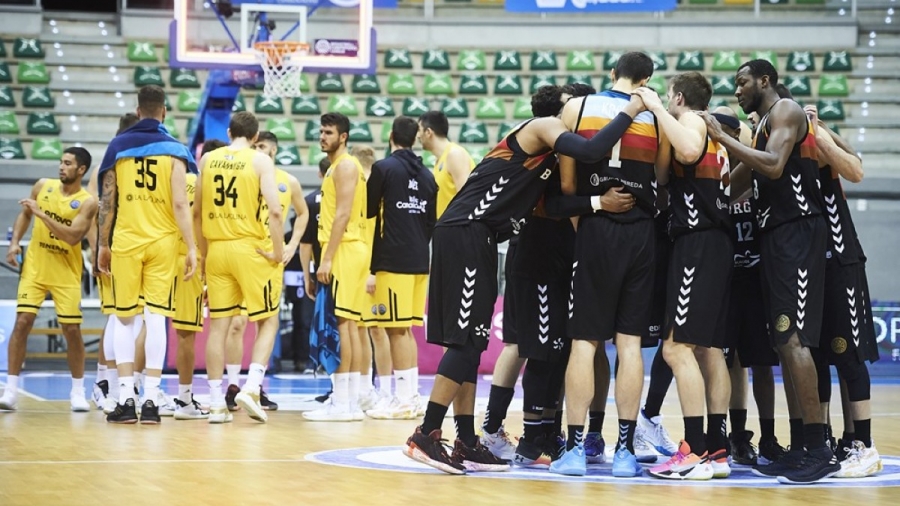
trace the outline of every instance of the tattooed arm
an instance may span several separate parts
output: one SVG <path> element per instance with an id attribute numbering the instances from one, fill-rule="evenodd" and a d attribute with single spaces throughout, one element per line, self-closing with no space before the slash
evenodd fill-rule
<path id="1" fill-rule="evenodd" d="M 117 184 L 115 168 L 111 168 L 103 174 L 101 198 L 99 206 L 98 223 L 100 234 L 98 248 L 98 267 L 100 271 L 106 274 L 110 274 L 110 262 L 111 258 L 110 239 L 112 224 L 114 222 L 117 208 Z"/>

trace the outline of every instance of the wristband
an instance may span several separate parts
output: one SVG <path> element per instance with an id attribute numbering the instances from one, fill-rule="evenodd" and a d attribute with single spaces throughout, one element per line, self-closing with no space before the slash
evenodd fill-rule
<path id="1" fill-rule="evenodd" d="M 601 196 L 597 195 L 598 196 L 592 196 L 591 199 L 591 206 L 594 210 L 595 212 L 597 211 L 601 211 L 602 209 Z"/>

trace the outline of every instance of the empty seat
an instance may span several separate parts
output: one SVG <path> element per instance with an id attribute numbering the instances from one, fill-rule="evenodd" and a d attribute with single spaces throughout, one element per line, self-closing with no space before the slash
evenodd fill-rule
<path id="1" fill-rule="evenodd" d="M 609 76 L 605 75 L 600 77 L 600 82 L 597 88 L 600 91 L 607 90 L 611 88 L 614 84 Z"/>
<path id="2" fill-rule="evenodd" d="M 506 119 L 506 114 L 505 105 L 502 99 L 498 97 L 483 97 L 478 100 L 475 112 L 476 119 Z"/>
<path id="3" fill-rule="evenodd" d="M 534 71 L 539 71 L 558 70 L 558 64 L 555 51 L 550 50 L 548 51 L 536 51 L 532 52 L 530 62 L 530 69 Z"/>
<path id="4" fill-rule="evenodd" d="M 664 71 L 668 70 L 668 65 L 665 53 L 661 51 L 648 51 L 647 53 L 650 57 L 653 62 L 655 71 Z"/>
<path id="5" fill-rule="evenodd" d="M 381 88 L 376 76 L 369 74 L 358 74 L 353 77 L 351 87 L 352 93 L 381 93 Z"/>
<path id="6" fill-rule="evenodd" d="M 12 111 L 0 111 L 0 134 L 19 134 L 20 131 L 16 116 Z"/>
<path id="7" fill-rule="evenodd" d="M 592 77 L 588 74 L 571 74 L 567 77 L 566 84 L 573 84 L 580 83 L 588 85 L 593 87 L 593 82 Z"/>
<path id="8" fill-rule="evenodd" d="M 464 143 L 476 143 L 481 144 L 489 142 L 487 127 L 482 121 L 468 121 L 463 123 L 462 122 L 459 138 L 459 142 Z"/>
<path id="9" fill-rule="evenodd" d="M 391 117 L 395 116 L 394 108 L 392 100 L 388 97 L 368 97 L 367 99 L 365 108 L 367 116 L 382 117 Z"/>
<path id="10" fill-rule="evenodd" d="M 531 106 L 531 101 L 530 97 L 520 97 L 515 99 L 513 110 L 513 119 L 527 119 L 533 117 Z"/>
<path id="11" fill-rule="evenodd" d="M 415 95 L 417 91 L 416 85 L 413 76 L 410 74 L 398 73 L 391 73 L 388 77 L 387 92 L 392 95 Z"/>
<path id="12" fill-rule="evenodd" d="M 468 106 L 466 100 L 461 98 L 446 98 L 441 101 L 440 110 L 449 118 L 467 118 L 469 114 Z"/>
<path id="13" fill-rule="evenodd" d="M 158 57 L 155 45 L 151 42 L 141 41 L 129 41 L 127 48 L 127 57 L 130 62 L 158 62 Z"/>
<path id="14" fill-rule="evenodd" d="M 283 166 L 292 165 L 301 165 L 301 159 L 299 151 L 296 145 L 290 144 L 287 145 L 279 144 L 275 157 L 275 162 L 279 165 Z"/>
<path id="15" fill-rule="evenodd" d="M 452 82 L 450 77 L 448 74 L 438 73 L 434 73 L 425 76 L 423 92 L 426 94 L 450 94 L 452 91 Z"/>
<path id="16" fill-rule="evenodd" d="M 293 122 L 290 118 L 282 117 L 278 117 L 274 118 L 268 118 L 266 121 L 266 130 L 272 133 L 280 141 L 292 141 L 296 140 L 296 134 Z M 316 138 L 318 138 L 318 130 L 316 133 Z"/>
<path id="17" fill-rule="evenodd" d="M 320 118 L 308 120 L 305 126 L 304 131 L 304 139 L 307 141 L 318 141 L 320 137 Z"/>
<path id="18" fill-rule="evenodd" d="M 7 52 L 5 44 L 1 39 L 0 42 L 0 58 L 6 58 L 7 56 Z"/>
<path id="19" fill-rule="evenodd" d="M 310 93 L 311 89 L 308 75 L 301 73 L 299 76 L 299 85 L 298 87 L 300 92 L 305 93 Z"/>
<path id="20" fill-rule="evenodd" d="M 402 114 L 410 117 L 417 118 L 431 109 L 427 99 L 420 97 L 409 97 L 404 99 L 402 110 Z"/>
<path id="21" fill-rule="evenodd" d="M 676 63 L 676 71 L 703 71 L 705 67 L 705 62 L 703 53 L 700 51 L 681 51 L 678 56 Z"/>
<path id="22" fill-rule="evenodd" d="M 435 155 L 429 151 L 422 150 L 421 154 L 424 166 L 428 168 L 433 168 L 435 164 L 437 159 Z"/>
<path id="23" fill-rule="evenodd" d="M 322 152 L 320 146 L 316 143 L 310 146 L 307 163 L 316 167 L 321 159 L 326 157 L 328 155 L 326 153 Z"/>
<path id="24" fill-rule="evenodd" d="M 788 55 L 787 66 L 787 70 L 797 72 L 806 72 L 815 70 L 815 61 L 811 51 L 793 51 Z"/>
<path id="25" fill-rule="evenodd" d="M 735 71 L 741 66 L 741 57 L 738 51 L 718 51 L 714 54 L 712 68 L 713 71 Z"/>
<path id="26" fill-rule="evenodd" d="M 392 120 L 386 120 L 382 122 L 381 131 L 381 135 L 380 139 L 382 143 L 388 144 L 390 139 L 390 135 L 392 130 Z M 388 146 L 388 150 L 390 150 L 390 146 Z"/>
<path id="27" fill-rule="evenodd" d="M 0 159 L 25 159 L 25 153 L 20 141 L 18 139 L 8 138 L 0 138 Z"/>
<path id="28" fill-rule="evenodd" d="M 556 77 L 552 75 L 536 75 L 532 77 L 530 88 L 530 93 L 532 94 L 536 93 L 539 88 L 543 86 L 552 85 L 557 85 Z"/>
<path id="29" fill-rule="evenodd" d="M 51 108 L 55 106 L 55 101 L 49 88 L 44 86 L 27 86 L 23 89 L 22 100 L 22 106 L 29 108 Z"/>
<path id="30" fill-rule="evenodd" d="M 172 137 L 176 138 L 180 138 L 180 133 L 175 122 L 174 117 L 168 116 L 164 119 L 163 125 Z"/>
<path id="31" fill-rule="evenodd" d="M 809 76 L 785 76 L 781 80 L 794 97 L 804 97 L 811 96 L 812 92 Z"/>
<path id="32" fill-rule="evenodd" d="M 521 57 L 520 52 L 513 50 L 501 50 L 494 53 L 494 64 L 493 66 L 494 70 L 522 70 Z"/>
<path id="33" fill-rule="evenodd" d="M 14 40 L 13 53 L 14 58 L 44 58 L 45 54 L 40 40 L 35 38 L 27 38 L 21 37 Z"/>
<path id="34" fill-rule="evenodd" d="M 21 61 L 18 66 L 17 75 L 17 81 L 22 84 L 26 83 L 31 84 L 46 84 L 50 82 L 50 76 L 45 64 L 40 61 Z"/>
<path id="35" fill-rule="evenodd" d="M 174 88 L 200 88 L 200 82 L 195 70 L 186 68 L 172 68 L 170 74 L 170 85 Z"/>
<path id="36" fill-rule="evenodd" d="M 606 51 L 603 58 L 603 70 L 611 70 L 615 68 L 619 58 L 625 53 L 622 51 Z"/>
<path id="37" fill-rule="evenodd" d="M 734 77 L 729 75 L 722 75 L 718 76 L 714 76 L 711 80 L 712 89 L 714 95 L 734 95 L 735 91 L 735 84 Z"/>
<path id="38" fill-rule="evenodd" d="M 147 66 L 137 66 L 134 71 L 133 80 L 136 86 L 139 87 L 147 85 L 151 85 L 164 86 L 164 82 L 159 67 Z"/>
<path id="39" fill-rule="evenodd" d="M 486 70 L 486 59 L 484 51 L 476 49 L 477 50 L 463 50 L 458 54 L 456 69 L 462 71 L 482 71 Z"/>
<path id="40" fill-rule="evenodd" d="M 320 115 L 321 111 L 318 97 L 314 95 L 300 95 L 302 96 L 292 98 L 291 111 L 292 114 L 308 115 Z"/>
<path id="41" fill-rule="evenodd" d="M 594 55 L 592 51 L 588 50 L 573 50 L 568 53 L 566 61 L 566 71 L 587 72 L 594 71 L 596 67 L 595 66 Z"/>
<path id="42" fill-rule="evenodd" d="M 751 53 L 751 59 L 760 59 L 769 61 L 777 70 L 778 67 L 778 62 L 777 53 L 772 50 L 756 50 Z"/>
<path id="43" fill-rule="evenodd" d="M 431 49 L 425 51 L 423 55 L 423 61 L 422 66 L 424 69 L 437 70 L 449 70 L 450 68 L 449 57 L 446 51 L 441 49 Z"/>
<path id="44" fill-rule="evenodd" d="M 498 129 L 497 142 L 499 142 L 519 123 L 515 122 L 504 122 L 499 125 Z"/>
<path id="45" fill-rule="evenodd" d="M 648 82 L 647 86 L 652 89 L 656 91 L 659 95 L 665 96 L 667 92 L 668 85 L 666 80 L 663 76 L 659 75 L 653 75 Z"/>
<path id="46" fill-rule="evenodd" d="M 849 87 L 847 79 L 843 74 L 830 75 L 823 74 L 820 79 L 818 89 L 818 96 L 828 96 L 845 97 L 849 95 Z"/>
<path id="47" fill-rule="evenodd" d="M 0 83 L 12 83 L 12 74 L 8 65 L 6 61 L 0 61 Z"/>
<path id="48" fill-rule="evenodd" d="M 411 56 L 408 49 L 388 49 L 385 54 L 384 61 L 384 68 L 402 68 L 409 69 L 413 68 Z"/>
<path id="49" fill-rule="evenodd" d="M 238 93 L 236 97 L 232 108 L 232 112 L 241 112 L 246 111 L 246 103 L 242 93 Z"/>
<path id="50" fill-rule="evenodd" d="M 350 128 L 348 138 L 349 142 L 373 142 L 373 137 L 369 123 L 365 120 L 352 120 L 350 123 Z"/>
<path id="51" fill-rule="evenodd" d="M 7 108 L 12 108 L 16 107 L 16 102 L 11 87 L 7 85 L 2 85 L 4 86 L 0 86 L 0 107 Z"/>
<path id="52" fill-rule="evenodd" d="M 316 91 L 320 93 L 344 93 L 345 89 L 341 74 L 326 72 L 318 75 L 316 85 Z"/>
<path id="53" fill-rule="evenodd" d="M 480 162 L 485 156 L 489 152 L 490 148 L 486 147 L 467 146 L 466 149 L 473 160 L 476 164 Z"/>
<path id="54" fill-rule="evenodd" d="M 707 108 L 711 111 L 717 108 L 722 106 L 727 107 L 729 106 L 727 100 L 723 98 L 714 98 L 710 100 L 710 102 Z"/>
<path id="55" fill-rule="evenodd" d="M 31 155 L 30 155 L 32 159 L 41 160 L 59 160 L 63 154 L 63 148 L 59 138 L 35 138 L 32 144 Z"/>
<path id="56" fill-rule="evenodd" d="M 346 116 L 350 117 L 358 115 L 358 109 L 354 97 L 347 95 L 332 95 L 328 102 L 327 108 L 328 112 L 335 112 L 343 114 Z"/>
<path id="57" fill-rule="evenodd" d="M 202 92 L 199 90 L 184 90 L 178 93 L 178 110 L 184 112 L 195 112 L 199 109 L 202 96 Z"/>
<path id="58" fill-rule="evenodd" d="M 523 91 L 520 76 L 517 74 L 506 74 L 498 76 L 495 83 L 494 94 L 501 95 L 521 95 Z"/>
<path id="59" fill-rule="evenodd" d="M 35 112 L 28 115 L 26 126 L 26 130 L 29 135 L 58 135 L 60 132 L 60 128 L 54 115 L 48 112 Z"/>
<path id="60" fill-rule="evenodd" d="M 461 76 L 458 93 L 462 94 L 475 94 L 484 95 L 488 93 L 486 78 L 483 74 L 469 74 Z"/>
<path id="61" fill-rule="evenodd" d="M 828 121 L 843 120 L 845 117 L 844 108 L 842 102 L 837 99 L 821 99 L 817 101 L 818 117 L 824 121 Z"/>
<path id="62" fill-rule="evenodd" d="M 284 110 L 282 101 L 280 97 L 266 97 L 260 94 L 256 96 L 254 106 L 254 112 L 258 114 L 282 114 Z"/>

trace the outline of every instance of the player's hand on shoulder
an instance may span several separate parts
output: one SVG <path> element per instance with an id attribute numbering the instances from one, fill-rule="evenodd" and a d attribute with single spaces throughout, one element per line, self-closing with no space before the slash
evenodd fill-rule
<path id="1" fill-rule="evenodd" d="M 629 103 L 623 108 L 623 112 L 627 114 L 633 118 L 639 114 L 647 109 L 640 95 L 633 93 L 630 98 Z"/>
<path id="2" fill-rule="evenodd" d="M 635 99 L 635 96 L 639 97 L 644 107 L 651 112 L 656 113 L 663 109 L 663 104 L 657 92 L 651 88 L 645 87 L 641 87 L 633 91 L 632 98 L 632 103 Z"/>
<path id="3" fill-rule="evenodd" d="M 722 129 L 720 122 L 711 114 L 707 111 L 698 111 L 696 114 L 702 118 L 705 122 L 707 127 L 707 133 L 713 141 L 720 141 L 727 136 Z"/>

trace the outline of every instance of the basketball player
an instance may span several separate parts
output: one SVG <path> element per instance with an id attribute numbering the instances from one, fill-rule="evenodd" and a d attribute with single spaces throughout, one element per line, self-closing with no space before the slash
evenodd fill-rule
<path id="1" fill-rule="evenodd" d="M 318 225 L 320 216 L 321 187 L 306 195 L 305 200 L 310 213 L 310 217 L 301 239 L 299 251 L 305 274 L 306 294 L 310 301 L 314 301 L 316 294 L 316 279 L 313 275 L 315 271 L 314 266 L 319 264 L 321 257 L 321 246 L 317 239 Z M 330 165 L 328 157 L 323 157 L 318 164 L 318 172 L 319 180 L 323 179 Z"/>
<path id="2" fill-rule="evenodd" d="M 554 152 L 592 161 L 599 160 L 619 139 L 643 107 L 636 96 L 613 121 L 589 140 L 569 132 L 557 114 L 574 123 L 579 109 L 565 105 L 564 97 L 559 87 L 542 87 L 532 98 L 533 110 L 541 111 L 539 117 L 523 123 L 511 132 L 482 160 L 439 220 L 434 233 L 429 296 L 430 305 L 428 341 L 448 348 L 441 361 L 423 423 L 408 440 L 403 453 L 411 458 L 451 474 L 463 474 L 467 470 L 507 470 L 509 465 L 498 459 L 480 443 L 475 433 L 474 415 L 459 415 L 474 412 L 475 388 L 481 352 L 487 347 L 494 304 L 497 296 L 497 244 L 513 236 L 514 225 L 530 213 L 541 196 L 555 165 Z M 458 435 L 452 460 L 441 444 L 441 424 L 451 400 L 457 403 L 455 419 Z"/>
<path id="3" fill-rule="evenodd" d="M 437 158 L 433 170 L 438 189 L 437 212 L 437 218 L 440 219 L 450 202 L 463 186 L 475 166 L 475 162 L 463 147 L 448 140 L 449 123 L 445 113 L 438 111 L 429 111 L 419 117 L 419 131 L 418 138 L 424 149 L 432 153 Z"/>
<path id="4" fill-rule="evenodd" d="M 174 316 L 171 292 L 173 282 L 178 274 L 176 265 L 179 233 L 188 246 L 183 281 L 189 281 L 196 265 L 196 253 L 186 192 L 186 172 L 197 172 L 191 154 L 184 146 L 159 128 L 165 117 L 165 92 L 157 86 L 146 86 L 139 89 L 137 114 L 142 120 L 113 139 L 106 151 L 98 176 L 101 182 L 100 198 L 98 263 L 101 272 L 111 273 L 115 298 L 115 353 L 120 385 L 118 406 L 107 418 L 107 422 L 132 424 L 137 421 L 133 397 L 135 341 L 139 332 L 134 320 L 142 311 L 138 301 L 142 294 L 149 311 L 143 319 L 148 331 L 145 346 L 147 372 L 141 406 L 141 423 L 159 424 L 157 401 L 165 352 L 165 318 Z M 113 223 L 115 227 L 116 242 L 111 242 Z"/>
<path id="5" fill-rule="evenodd" d="M 16 320 L 8 345 L 9 366 L 6 389 L 0 400 L 0 410 L 17 410 L 18 380 L 26 356 L 26 342 L 41 304 L 49 292 L 54 301 L 57 317 L 67 344 L 67 359 L 72 379 L 70 398 L 71 411 L 85 412 L 90 410 L 84 387 L 84 345 L 81 334 L 81 284 L 83 264 L 81 253 L 81 242 L 87 233 L 97 210 L 97 201 L 80 184 L 91 163 L 89 151 L 79 147 L 66 148 L 59 161 L 59 180 L 39 179 L 33 186 L 29 198 L 18 201 L 22 209 L 15 221 L 6 260 L 12 267 L 19 267 L 20 243 L 34 217 L 38 217 L 32 230 L 32 237 L 23 262 L 19 284 Z"/>
<path id="6" fill-rule="evenodd" d="M 429 244 L 436 219 L 436 198 L 438 190 L 434 177 L 412 150 L 419 126 L 413 118 L 402 116 L 394 119 L 390 136 L 391 156 L 375 163 L 367 185 L 367 216 L 377 218 L 369 280 L 366 289 L 373 297 L 372 306 L 374 321 L 379 327 L 386 329 L 390 344 L 389 348 L 397 387 L 395 398 L 366 412 L 368 416 L 377 419 L 414 419 L 417 415 L 416 391 L 412 382 L 416 344 L 411 332 L 411 325 L 423 326 L 429 264 Z M 379 376 L 388 371 L 379 370 Z"/>
<path id="7" fill-rule="evenodd" d="M 754 148 L 749 148 L 725 134 L 715 117 L 704 113 L 710 137 L 724 146 L 741 160 L 731 181 L 739 183 L 734 191 L 744 191 L 747 181 L 746 169 L 752 169 L 753 194 L 757 204 L 761 238 L 760 249 L 763 272 L 763 285 L 773 346 L 777 348 L 783 369 L 790 375 L 793 388 L 800 402 L 806 451 L 798 460 L 788 455 L 761 471 L 785 483 L 808 483 L 818 481 L 839 471 L 840 466 L 825 440 L 824 421 L 820 408 L 815 364 L 809 350 L 819 345 L 824 297 L 825 260 L 827 234 L 822 216 L 825 205 L 816 183 L 817 173 L 815 130 L 798 104 L 792 100 L 780 99 L 775 89 L 778 79 L 777 71 L 767 60 L 753 60 L 743 64 L 736 73 L 736 98 L 745 113 L 757 112 L 761 118 L 754 139 Z"/>

